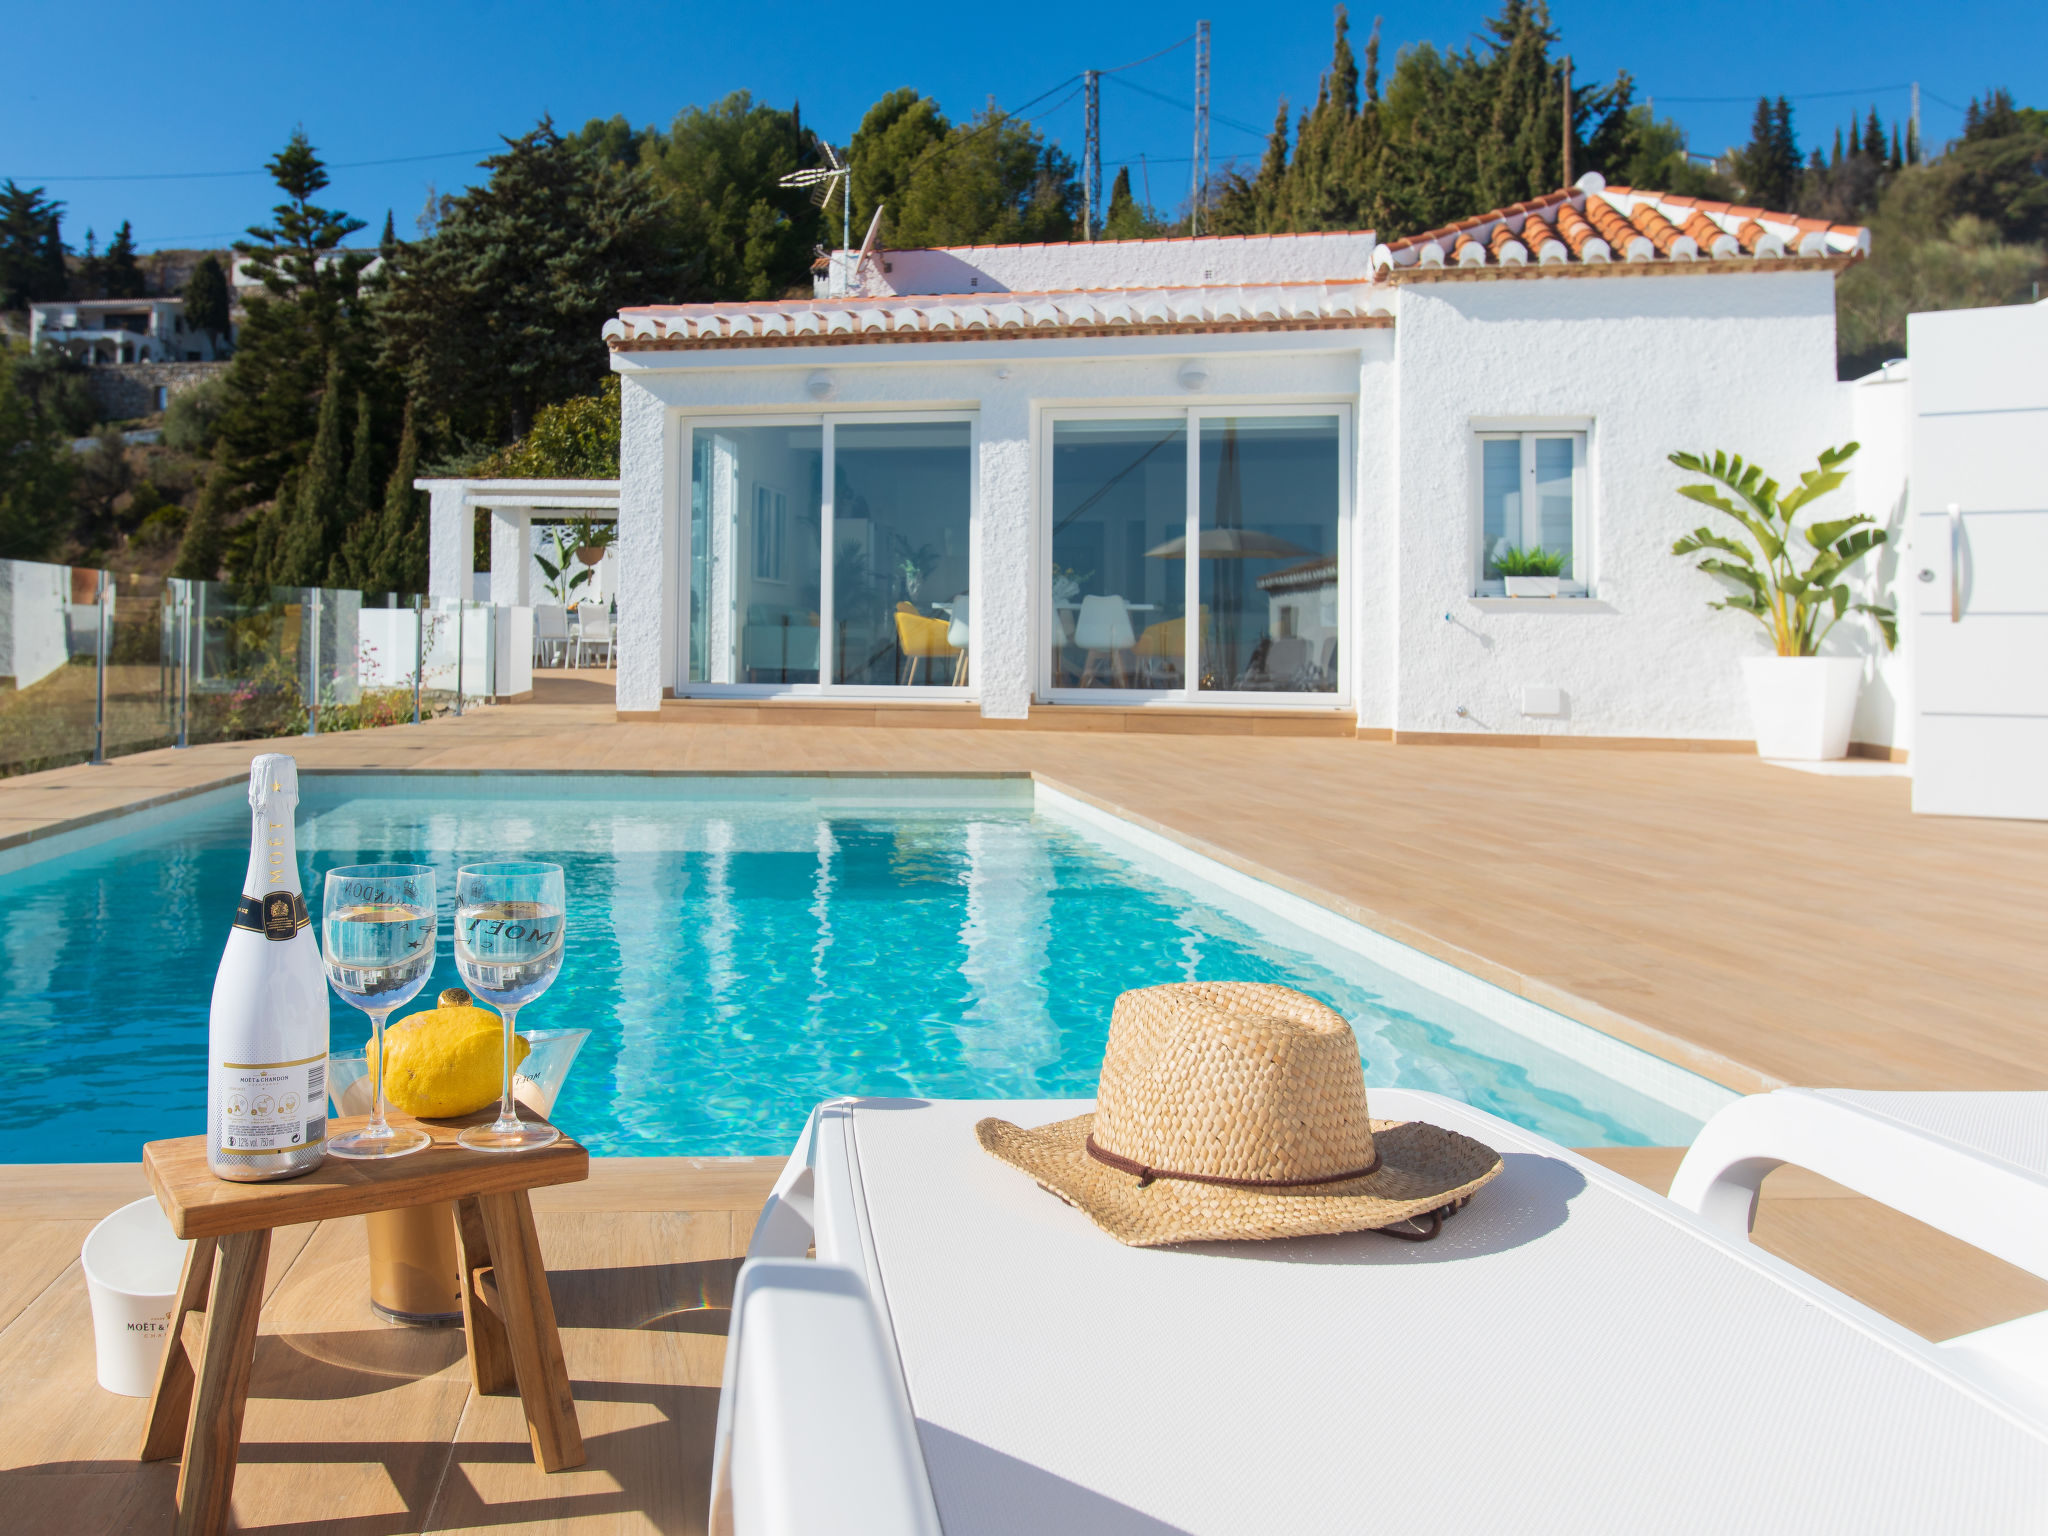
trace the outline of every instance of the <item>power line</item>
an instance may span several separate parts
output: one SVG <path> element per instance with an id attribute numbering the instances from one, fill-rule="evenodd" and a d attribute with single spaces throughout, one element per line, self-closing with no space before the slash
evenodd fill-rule
<path id="1" fill-rule="evenodd" d="M 1097 71 L 1102 74 L 1116 74 L 1139 66 L 1164 56 L 1196 40 L 1197 34 L 1192 33 L 1174 43 L 1142 58 L 1112 69 Z"/>
<path id="2" fill-rule="evenodd" d="M 1196 110 L 1192 104 L 1131 81 L 1115 80 L 1116 84 L 1152 97 L 1168 105 L 1190 112 Z M 1254 128 L 1212 110 L 1209 115 L 1213 121 L 1238 131 L 1263 139 L 1269 135 L 1270 129 Z"/>
<path id="3" fill-rule="evenodd" d="M 1829 91 L 1794 93 L 1785 93 L 1785 100 L 1792 101 L 1831 99 L 1879 94 L 1897 91 L 1909 91 L 1912 87 L 1911 82 L 1898 84 Z M 1689 104 L 1750 104 L 1769 92 L 1748 95 L 1695 97 L 1669 96 L 1660 97 L 1668 103 Z"/>
<path id="4" fill-rule="evenodd" d="M 72 182 L 165 181 L 199 179 L 221 179 L 271 175 L 268 166 L 254 170 L 220 171 L 176 173 L 132 173 L 65 176 L 18 174 L 10 178 L 18 182 L 56 183 Z M 329 171 L 416 163 L 493 153 L 494 147 L 470 149 L 411 156 L 353 162 L 322 162 Z"/>

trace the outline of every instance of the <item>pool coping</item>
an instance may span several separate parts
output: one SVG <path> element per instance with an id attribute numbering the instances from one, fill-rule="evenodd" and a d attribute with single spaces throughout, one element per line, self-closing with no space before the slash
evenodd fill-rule
<path id="1" fill-rule="evenodd" d="M 1495 961 L 1416 926 L 1339 896 L 1036 769 L 775 769 L 611 768 L 564 771 L 548 768 L 312 767 L 302 768 L 302 783 L 332 778 L 434 778 L 535 777 L 684 779 L 951 780 L 1024 781 L 1039 785 L 1237 873 L 1319 907 L 1487 983 L 1742 1095 L 1788 1087 L 1786 1081 Z M 243 783 L 245 770 L 172 790 L 145 794 L 134 801 L 0 836 L 0 872 L 23 867 L 4 857 L 36 843 L 96 829 L 114 821 L 177 806 L 181 802 Z M 109 830 L 105 836 L 79 840 L 80 849 L 122 834 Z"/>

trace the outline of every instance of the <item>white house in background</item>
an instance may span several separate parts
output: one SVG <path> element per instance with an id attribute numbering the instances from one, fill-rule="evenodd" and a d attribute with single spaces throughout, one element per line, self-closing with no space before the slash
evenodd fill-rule
<path id="1" fill-rule="evenodd" d="M 1752 736 L 1737 661 L 1765 643 L 1749 618 L 1708 608 L 1717 584 L 1668 551 L 1704 510 L 1675 496 L 1671 450 L 1728 448 L 1790 477 L 1857 433 L 1858 388 L 1835 381 L 1834 278 L 1869 248 L 1865 230 L 1605 184 L 1590 175 L 1573 188 L 1388 245 L 1369 232 L 878 252 L 860 262 L 857 297 L 627 309 L 604 329 L 622 385 L 619 711 L 641 717 L 701 700 L 886 703 L 1049 725 L 1198 728 L 1344 732 L 1405 741 L 1621 738 L 1739 748 Z M 1566 559 L 1558 597 L 1508 597 L 1496 562 L 1507 549 L 1539 546 Z M 1905 745 L 1885 673 L 1875 674 L 1855 736 L 1873 750 Z M 1898 494 L 1895 464 L 1853 495 L 1889 514 Z M 1830 645 L 1878 657 L 1881 639 L 1857 618 Z"/>
<path id="2" fill-rule="evenodd" d="M 186 328 L 183 317 L 184 300 L 177 295 L 146 298 L 36 301 L 30 304 L 30 347 L 48 345 L 66 351 L 91 366 L 151 363 L 220 361 L 230 355 L 232 339 Z"/>

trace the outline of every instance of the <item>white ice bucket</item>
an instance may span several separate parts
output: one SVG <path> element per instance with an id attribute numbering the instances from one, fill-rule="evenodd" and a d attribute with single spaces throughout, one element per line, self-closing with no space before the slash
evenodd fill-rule
<path id="1" fill-rule="evenodd" d="M 146 1398 L 153 1390 L 189 1244 L 177 1238 L 154 1197 L 145 1197 L 120 1208 L 91 1229 L 80 1253 L 94 1320 L 98 1383 L 110 1392 Z"/>

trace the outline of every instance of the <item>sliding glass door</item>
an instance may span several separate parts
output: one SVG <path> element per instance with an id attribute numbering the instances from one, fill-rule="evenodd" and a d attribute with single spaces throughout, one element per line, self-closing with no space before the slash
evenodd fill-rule
<path id="1" fill-rule="evenodd" d="M 1071 701 L 1331 701 L 1338 692 L 1343 624 L 1344 416 L 1337 410 L 1227 408 L 1125 415 L 1078 413 L 1050 421 L 1043 613 L 1048 656 L 1044 693 Z"/>
<path id="2" fill-rule="evenodd" d="M 970 557 L 973 541 L 973 441 L 969 418 L 895 417 L 708 421 L 692 424 L 686 680 L 697 692 L 828 693 L 908 688 L 954 690 L 970 686 L 973 626 Z"/>

